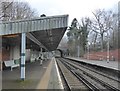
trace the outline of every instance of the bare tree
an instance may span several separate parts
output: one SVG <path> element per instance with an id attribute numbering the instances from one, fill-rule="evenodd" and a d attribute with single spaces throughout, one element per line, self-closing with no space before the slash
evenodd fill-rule
<path id="1" fill-rule="evenodd" d="M 27 2 L 1 2 L 2 6 L 2 16 L 1 17 L 3 21 L 7 21 L 14 20 L 23 19 L 35 17 L 37 16 L 37 14 L 35 10 L 31 9 Z"/>
<path id="2" fill-rule="evenodd" d="M 112 19 L 111 18 L 112 24 L 112 30 L 110 36 L 110 48 L 112 49 L 116 49 L 118 46 L 118 14 L 116 13 L 114 13 Z"/>
<path id="3" fill-rule="evenodd" d="M 10 7 L 11 6 L 13 2 L 4 2 L 0 1 L 0 20 L 1 20 L 6 17 L 8 17 L 7 12 L 5 11 L 9 11 Z"/>
<path id="4" fill-rule="evenodd" d="M 113 15 L 113 12 L 111 11 L 100 10 L 96 10 L 95 14 L 93 11 L 93 14 L 95 18 L 91 25 L 91 30 L 95 32 L 96 33 L 95 42 L 96 40 L 98 35 L 102 36 L 101 37 L 101 51 L 103 51 L 104 47 L 104 39 L 105 33 L 109 33 L 110 35 L 110 31 L 114 30 L 113 29 L 112 25 L 113 21 L 112 23 L 113 19 L 112 21 L 113 17 L 112 19 Z"/>

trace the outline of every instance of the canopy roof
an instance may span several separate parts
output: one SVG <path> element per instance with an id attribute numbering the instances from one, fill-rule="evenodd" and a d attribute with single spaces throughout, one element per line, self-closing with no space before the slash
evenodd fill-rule
<path id="1" fill-rule="evenodd" d="M 33 19 L 25 20 L 19 20 L 7 22 L 4 22 L 0 23 L 0 36 L 8 36 L 16 34 L 20 34 L 21 33 L 26 32 L 27 37 L 40 46 L 45 48 L 49 50 L 50 51 L 52 51 L 56 49 L 67 28 L 68 20 L 68 15 L 63 15 L 59 16 L 55 16 L 47 17 L 42 17 Z"/>

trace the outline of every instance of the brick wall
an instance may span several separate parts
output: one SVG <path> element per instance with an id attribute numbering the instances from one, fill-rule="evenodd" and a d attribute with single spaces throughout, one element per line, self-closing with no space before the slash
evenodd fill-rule
<path id="1" fill-rule="evenodd" d="M 2 52 L 0 52 L 0 62 L 1 60 L 4 61 L 11 59 L 10 58 L 10 51 L 5 49 L 6 48 L 2 48 Z"/>
<path id="2" fill-rule="evenodd" d="M 94 60 L 102 60 L 100 59 L 105 60 L 107 59 L 107 52 L 105 51 L 103 52 L 90 52 L 89 55 L 87 54 L 84 55 L 84 58 L 88 58 L 89 56 L 89 59 Z M 117 50 L 112 50 L 109 52 L 110 58 L 110 60 L 113 60 L 113 57 L 116 61 L 120 61 L 120 49 L 115 49 Z"/>
<path id="3" fill-rule="evenodd" d="M 2 59 L 2 47 L 0 45 L 0 62 Z"/>
<path id="4" fill-rule="evenodd" d="M 2 50 L 1 52 L 0 50 L 0 61 L 1 61 L 5 61 L 10 59 L 10 51 L 3 47 Z M 1 62 L 0 63 L 0 70 L 2 70 L 2 66 L 5 66 L 1 64 Z"/>

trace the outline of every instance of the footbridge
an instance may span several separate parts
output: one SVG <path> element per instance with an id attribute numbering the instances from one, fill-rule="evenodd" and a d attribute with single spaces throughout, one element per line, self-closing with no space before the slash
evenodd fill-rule
<path id="1" fill-rule="evenodd" d="M 25 78 L 25 65 L 26 55 L 26 50 L 28 51 L 33 50 L 31 51 L 36 51 L 36 57 L 39 57 L 39 54 L 44 51 L 47 52 L 49 52 L 57 49 L 58 45 L 64 34 L 68 26 L 68 15 L 60 15 L 58 16 L 54 16 L 42 17 L 31 19 L 22 20 L 8 21 L 0 23 L 0 37 L 2 44 L 2 51 L 0 59 L 1 62 L 8 60 L 20 58 L 21 68 L 21 75 L 20 77 L 23 81 Z"/>

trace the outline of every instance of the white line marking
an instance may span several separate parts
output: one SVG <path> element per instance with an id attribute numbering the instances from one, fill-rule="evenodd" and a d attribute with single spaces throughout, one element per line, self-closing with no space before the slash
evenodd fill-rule
<path id="1" fill-rule="evenodd" d="M 64 89 L 63 86 L 62 82 L 59 71 L 58 72 L 58 67 L 55 59 L 55 64 L 57 72 L 58 78 L 60 84 L 60 88 L 63 89 Z"/>

